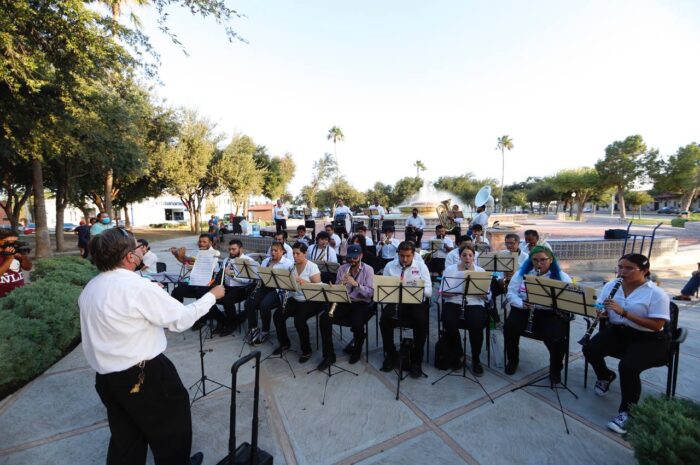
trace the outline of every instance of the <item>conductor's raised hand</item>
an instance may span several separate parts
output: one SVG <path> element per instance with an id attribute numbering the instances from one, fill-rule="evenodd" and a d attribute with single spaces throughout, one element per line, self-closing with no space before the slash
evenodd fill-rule
<path id="1" fill-rule="evenodd" d="M 225 294 L 225 287 L 222 285 L 218 285 L 214 287 L 209 291 L 209 292 L 214 295 L 217 300 L 223 298 Z"/>

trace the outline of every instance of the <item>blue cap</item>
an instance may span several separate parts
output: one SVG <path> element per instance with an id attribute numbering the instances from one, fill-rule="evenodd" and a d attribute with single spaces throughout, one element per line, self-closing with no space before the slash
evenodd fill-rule
<path id="1" fill-rule="evenodd" d="M 354 245 L 350 245 L 347 249 L 347 255 L 345 255 L 349 258 L 356 258 L 360 255 L 361 255 L 362 251 L 360 246 L 356 244 L 352 244 Z"/>

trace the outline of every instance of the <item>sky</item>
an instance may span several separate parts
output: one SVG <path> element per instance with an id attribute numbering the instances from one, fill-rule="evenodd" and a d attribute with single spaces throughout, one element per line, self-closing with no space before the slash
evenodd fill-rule
<path id="1" fill-rule="evenodd" d="M 170 6 L 168 25 L 187 49 L 188 56 L 156 28 L 153 8 L 134 9 L 161 58 L 157 95 L 171 105 L 193 108 L 216 124 L 219 131 L 228 136 L 246 133 L 273 155 L 292 154 L 298 168 L 288 190 L 295 195 L 311 179 L 313 162 L 335 147 L 326 137 L 331 126 L 339 126 L 346 138 L 336 146 L 341 171 L 357 189 L 366 190 L 376 182 L 391 183 L 416 173 L 413 162 L 421 159 L 429 169 L 422 175 L 430 180 L 472 172 L 477 178 L 501 177 L 501 154 L 496 148 L 497 138 L 506 134 L 514 141 L 513 151 L 506 152 L 505 184 L 522 181 L 529 176 L 551 175 L 562 169 L 591 166 L 603 156 L 607 144 L 640 133 L 648 145 L 669 156 L 681 146 L 700 141 L 697 111 L 700 105 L 700 1 L 468 1 L 359 0 L 351 2 L 304 0 L 227 0 L 227 4 L 245 15 L 230 24 L 247 42 L 227 41 L 223 28 L 213 20 L 194 17 L 185 9 Z"/>

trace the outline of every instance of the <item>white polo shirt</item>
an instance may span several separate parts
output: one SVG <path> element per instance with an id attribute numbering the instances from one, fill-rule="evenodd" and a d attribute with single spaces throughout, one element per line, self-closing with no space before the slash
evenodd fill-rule
<path id="1" fill-rule="evenodd" d="M 389 276 L 402 277 L 402 282 L 408 282 L 420 279 L 424 281 L 424 297 L 427 299 L 431 297 L 432 293 L 432 285 L 428 268 L 423 262 L 416 261 L 414 256 L 413 264 L 403 269 L 398 259 L 388 263 L 385 267 L 383 273 L 384 276 Z"/>
<path id="2" fill-rule="evenodd" d="M 379 205 L 372 205 L 368 208 L 371 209 L 377 209 L 378 211 L 378 215 L 371 215 L 370 218 L 374 220 L 382 220 L 385 214 L 385 211 L 383 207 Z"/>
<path id="3" fill-rule="evenodd" d="M 254 281 L 247 278 L 236 277 L 241 273 L 243 266 L 239 266 L 234 263 L 234 259 L 228 257 L 224 262 L 225 270 L 229 270 L 230 274 L 227 273 L 224 278 L 224 284 L 228 287 L 233 287 L 248 286 Z M 257 273 L 258 265 L 257 261 L 244 254 L 241 254 L 236 258 L 245 260 L 253 271 Z"/>
<path id="4" fill-rule="evenodd" d="M 285 206 L 279 207 L 275 205 L 273 208 L 273 213 L 274 219 L 279 220 L 285 219 L 289 216 L 288 210 Z"/>
<path id="5" fill-rule="evenodd" d="M 459 270 L 459 264 L 455 264 L 445 268 L 443 272 L 443 277 L 440 288 L 441 292 L 446 292 L 458 294 L 464 294 L 465 276 L 465 270 Z M 466 299 L 466 305 L 470 305 L 485 306 L 485 301 L 481 298 L 475 295 L 469 295 Z M 462 295 L 445 297 L 444 301 L 461 305 L 462 303 Z M 474 272 L 484 272 L 484 269 L 474 264 Z M 487 292 L 487 296 L 489 296 L 491 292 Z"/>
<path id="6" fill-rule="evenodd" d="M 377 253 L 381 258 L 386 259 L 393 259 L 397 256 L 397 252 L 400 242 L 398 239 L 392 237 L 389 244 L 387 244 L 383 241 L 379 242 L 377 246 Z"/>
<path id="7" fill-rule="evenodd" d="M 625 296 L 621 286 L 613 298 L 621 307 L 629 313 L 642 317 L 663 319 L 670 322 L 670 302 L 666 293 L 662 290 L 653 282 L 648 281 L 635 289 L 630 295 Z M 654 332 L 651 330 L 643 327 L 611 311 L 608 314 L 611 324 L 625 325 L 640 331 L 649 332 Z M 607 283 L 599 294 L 598 299 L 598 303 L 602 304 L 608 297 L 615 283 L 614 280 Z"/>
<path id="8" fill-rule="evenodd" d="M 416 228 L 417 229 L 422 230 L 425 228 L 426 224 L 424 218 L 419 215 L 415 217 L 412 216 L 414 215 L 410 215 L 406 220 L 406 226 L 412 226 Z"/>

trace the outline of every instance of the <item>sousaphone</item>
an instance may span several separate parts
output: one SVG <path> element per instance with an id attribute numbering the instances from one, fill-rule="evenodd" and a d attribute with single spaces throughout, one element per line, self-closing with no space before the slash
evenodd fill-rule
<path id="1" fill-rule="evenodd" d="M 491 194 L 491 188 L 489 185 L 485 185 L 478 191 L 475 197 L 474 203 L 477 208 L 483 206 L 484 206 L 488 209 L 493 209 L 495 203 L 494 199 Z"/>

